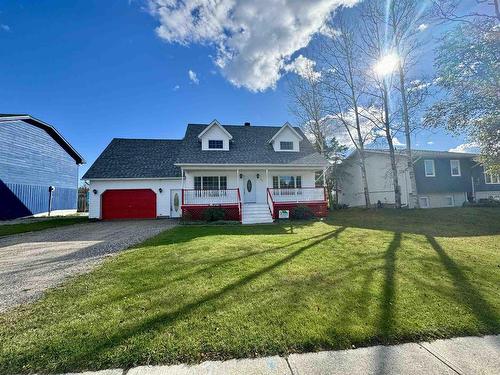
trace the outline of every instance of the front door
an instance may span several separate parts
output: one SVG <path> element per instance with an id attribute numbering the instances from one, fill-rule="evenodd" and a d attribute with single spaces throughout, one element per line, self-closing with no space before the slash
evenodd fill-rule
<path id="1" fill-rule="evenodd" d="M 245 176 L 243 189 L 244 191 L 244 203 L 255 203 L 256 201 L 256 181 L 255 177 L 247 176 Z"/>
<path id="2" fill-rule="evenodd" d="M 181 190 L 176 190 L 172 189 L 170 195 L 171 193 L 170 202 L 170 217 L 175 218 L 177 218 L 181 216 Z"/>

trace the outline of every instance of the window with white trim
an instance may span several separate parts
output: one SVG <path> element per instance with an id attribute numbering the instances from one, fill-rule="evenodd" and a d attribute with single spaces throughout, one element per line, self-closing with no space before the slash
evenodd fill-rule
<path id="1" fill-rule="evenodd" d="M 276 189 L 286 189 L 301 188 L 301 176 L 273 176 L 273 188 Z"/>
<path id="2" fill-rule="evenodd" d="M 194 190 L 227 190 L 227 176 L 194 176 Z"/>
<path id="3" fill-rule="evenodd" d="M 208 140 L 208 148 L 211 149 L 223 149 L 223 140 Z"/>
<path id="4" fill-rule="evenodd" d="M 280 150 L 282 150 L 289 151 L 294 150 L 294 146 L 293 141 L 280 141 Z"/>
<path id="5" fill-rule="evenodd" d="M 446 205 L 449 206 L 454 206 L 454 197 L 452 196 L 447 196 L 445 197 L 446 201 Z"/>
<path id="6" fill-rule="evenodd" d="M 461 176 L 461 173 L 460 160 L 450 160 L 451 176 Z"/>
<path id="7" fill-rule="evenodd" d="M 435 167 L 434 160 L 424 160 L 425 176 L 428 177 L 434 177 L 435 175 Z"/>
<path id="8" fill-rule="evenodd" d="M 430 204 L 429 197 L 419 197 L 419 201 L 421 209 L 422 208 L 429 208 L 430 206 Z"/>
<path id="9" fill-rule="evenodd" d="M 485 183 L 488 184 L 500 184 L 500 175 L 498 174 L 491 173 L 487 172 L 484 173 L 485 177 Z"/>

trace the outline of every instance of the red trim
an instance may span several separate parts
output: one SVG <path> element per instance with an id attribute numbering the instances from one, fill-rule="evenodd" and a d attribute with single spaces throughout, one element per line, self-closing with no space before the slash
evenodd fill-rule
<path id="1" fill-rule="evenodd" d="M 328 208 L 326 202 L 298 202 L 300 203 L 292 202 L 278 202 L 274 204 L 274 216 L 279 218 L 279 210 L 291 210 L 299 206 L 308 206 L 314 213 L 316 217 L 328 217 Z"/>
<path id="2" fill-rule="evenodd" d="M 223 204 L 219 205 L 183 205 L 182 210 L 183 218 L 186 220 L 191 220 L 195 221 L 199 220 L 203 220 L 203 211 L 208 208 L 215 207 L 219 207 L 223 209 L 226 213 L 225 220 L 229 220 L 240 221 L 240 208 L 239 204 Z"/>
<path id="3" fill-rule="evenodd" d="M 268 202 L 268 206 L 273 220 L 275 219 L 274 210 L 274 203 L 271 192 L 270 193 L 270 188 L 267 188 L 267 194 L 271 201 L 273 207 L 272 209 Z"/>
<path id="4" fill-rule="evenodd" d="M 242 219 L 242 212 L 241 201 L 240 190 L 238 187 L 237 189 L 238 204 L 239 210 L 239 220 L 241 223 Z"/>

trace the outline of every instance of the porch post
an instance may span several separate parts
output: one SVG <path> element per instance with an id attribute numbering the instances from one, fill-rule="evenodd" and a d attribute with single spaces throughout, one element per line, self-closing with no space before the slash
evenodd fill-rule
<path id="1" fill-rule="evenodd" d="M 184 171 L 182 167 L 181 168 L 181 189 L 184 189 Z"/>
<path id="2" fill-rule="evenodd" d="M 268 169 L 266 169 L 266 193 L 267 195 L 267 190 L 269 186 L 268 185 L 269 180 L 268 175 L 269 177 Z"/>

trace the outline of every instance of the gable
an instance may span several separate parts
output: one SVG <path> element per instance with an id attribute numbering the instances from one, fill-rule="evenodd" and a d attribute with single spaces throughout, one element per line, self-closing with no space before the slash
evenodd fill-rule
<path id="1" fill-rule="evenodd" d="M 209 150 L 213 150 L 209 147 L 210 145 L 210 141 L 222 141 L 222 148 L 217 150 L 221 150 L 225 151 L 229 150 L 229 146 L 230 138 L 227 131 L 226 131 L 220 126 L 209 126 L 206 130 L 205 129 L 199 137 L 201 141 L 201 149 L 205 151 Z"/>
<path id="2" fill-rule="evenodd" d="M 273 137 L 271 140 L 272 145 L 275 152 L 298 152 L 300 149 L 300 143 L 303 138 L 289 125 L 284 125 Z M 288 146 L 291 142 L 292 148 L 284 147 L 285 145 Z"/>

